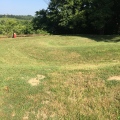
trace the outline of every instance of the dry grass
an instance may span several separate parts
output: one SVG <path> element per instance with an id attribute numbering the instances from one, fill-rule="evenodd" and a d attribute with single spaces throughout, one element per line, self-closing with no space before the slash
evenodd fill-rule
<path id="1" fill-rule="evenodd" d="M 33 86 L 35 86 L 39 85 L 41 79 L 44 79 L 46 77 L 43 75 L 37 75 L 37 77 L 36 78 L 32 78 L 29 80 L 28 81 L 29 84 Z"/>
<path id="2" fill-rule="evenodd" d="M 88 70 L 101 69 L 107 67 L 111 67 L 117 65 L 119 65 L 119 63 L 102 63 L 98 64 L 73 64 L 61 66 L 61 69 L 72 70 L 80 70 L 78 69 Z"/>
<path id="3" fill-rule="evenodd" d="M 118 76 L 113 76 L 108 78 L 108 80 L 113 80 L 120 81 L 120 75 Z"/>

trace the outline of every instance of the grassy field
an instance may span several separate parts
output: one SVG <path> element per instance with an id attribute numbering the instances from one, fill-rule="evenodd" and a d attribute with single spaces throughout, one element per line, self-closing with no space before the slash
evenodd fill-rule
<path id="1" fill-rule="evenodd" d="M 0 41 L 0 120 L 120 120 L 120 41 L 120 36 L 94 36 L 90 35 L 72 36 L 57 36 L 43 36 L 20 38 L 1 38 Z"/>

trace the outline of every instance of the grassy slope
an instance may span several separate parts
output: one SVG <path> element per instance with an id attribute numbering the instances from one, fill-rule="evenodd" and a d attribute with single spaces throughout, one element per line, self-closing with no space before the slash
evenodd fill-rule
<path id="1" fill-rule="evenodd" d="M 51 119 L 55 120 L 62 119 L 68 119 L 73 120 L 77 119 L 84 120 L 116 120 L 120 118 L 120 81 L 108 81 L 107 79 L 111 76 L 115 76 L 120 75 L 120 41 L 119 43 L 120 37 L 118 36 L 111 37 L 101 36 L 102 37 L 94 36 L 88 36 L 84 37 L 76 36 L 39 36 L 39 37 L 8 39 L 1 39 L 0 42 L 0 116 L 1 120 L 18 120 L 27 119 L 31 120 L 38 119 Z M 28 84 L 28 80 L 37 76 L 38 75 L 44 75 L 45 79 L 41 80 L 39 86 L 32 86 Z M 116 42 L 103 42 L 111 40 Z"/>

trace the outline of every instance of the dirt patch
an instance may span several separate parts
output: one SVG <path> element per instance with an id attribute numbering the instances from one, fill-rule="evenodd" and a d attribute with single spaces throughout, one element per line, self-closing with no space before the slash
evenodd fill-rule
<path id="1" fill-rule="evenodd" d="M 120 81 L 120 75 L 118 76 L 113 76 L 108 78 L 108 80 L 111 80 L 109 81 L 113 80 Z"/>
<path id="2" fill-rule="evenodd" d="M 29 118 L 29 112 L 26 112 L 22 120 L 28 120 Z"/>
<path id="3" fill-rule="evenodd" d="M 43 75 L 37 75 L 37 77 L 35 78 L 30 78 L 32 79 L 28 80 L 28 83 L 32 85 L 32 86 L 36 86 L 39 85 L 41 79 L 44 79 L 46 77 Z"/>

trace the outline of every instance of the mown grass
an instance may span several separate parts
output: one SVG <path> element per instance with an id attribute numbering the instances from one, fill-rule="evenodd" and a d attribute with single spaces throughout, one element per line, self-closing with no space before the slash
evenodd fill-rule
<path id="1" fill-rule="evenodd" d="M 16 38 L 17 39 L 9 38 L 2 38 L 0 41 L 0 120 L 120 120 L 120 81 L 109 81 L 108 78 L 112 76 L 120 76 L 120 47 L 119 36 L 54 36 L 36 36 L 38 37 Z M 38 75 L 43 75 L 46 77 L 40 80 L 40 84 L 36 86 L 32 86 L 27 82 L 32 78 L 36 78 Z"/>

